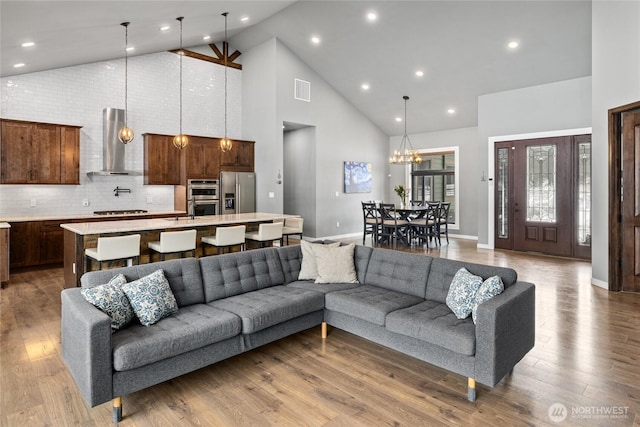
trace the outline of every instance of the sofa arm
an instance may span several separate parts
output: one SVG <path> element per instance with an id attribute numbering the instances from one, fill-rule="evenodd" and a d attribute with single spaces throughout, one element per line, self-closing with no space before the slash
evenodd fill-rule
<path id="1" fill-rule="evenodd" d="M 480 305 L 477 310 L 475 379 L 483 384 L 494 387 L 533 347 L 535 342 L 535 285 L 525 282 L 517 282 L 499 295 Z"/>
<path id="2" fill-rule="evenodd" d="M 63 358 L 86 402 L 92 407 L 112 399 L 112 388 L 111 321 L 109 316 L 85 300 L 78 287 L 62 290 L 61 299 L 61 341 Z"/>

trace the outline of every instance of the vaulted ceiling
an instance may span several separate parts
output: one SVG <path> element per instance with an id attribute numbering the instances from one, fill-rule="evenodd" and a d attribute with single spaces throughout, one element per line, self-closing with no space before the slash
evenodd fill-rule
<path id="1" fill-rule="evenodd" d="M 389 136 L 402 134 L 404 123 L 395 119 L 404 116 L 402 95 L 409 95 L 407 123 L 409 133 L 443 130 L 477 125 L 477 100 L 480 95 L 591 75 L 591 1 L 212 1 L 4 1 L 0 2 L 0 72 L 3 77 L 123 57 L 124 34 L 120 22 L 129 21 L 129 44 L 136 46 L 131 56 L 174 49 L 179 46 L 177 16 L 183 16 L 184 47 L 220 42 L 224 39 L 224 12 L 229 12 L 228 26 L 231 49 L 247 50 L 275 36 Z M 518 42 L 517 48 L 508 48 L 509 42 Z M 30 47 L 22 47 L 22 42 L 36 43 Z M 159 30 L 164 24 L 171 27 L 165 31 Z M 318 37 L 319 43 L 312 43 L 311 37 Z M 24 63 L 24 67 L 14 68 L 16 63 Z"/>

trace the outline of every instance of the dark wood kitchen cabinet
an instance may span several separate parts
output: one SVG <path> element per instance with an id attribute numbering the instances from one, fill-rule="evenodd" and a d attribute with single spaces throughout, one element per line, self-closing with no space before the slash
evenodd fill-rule
<path id="1" fill-rule="evenodd" d="M 143 134 L 144 148 L 144 184 L 153 185 L 179 185 L 180 181 L 181 161 L 184 149 L 180 150 L 173 145 L 173 136 L 147 133 Z"/>
<path id="2" fill-rule="evenodd" d="M 230 151 L 220 153 L 220 170 L 231 171 L 239 171 L 254 172 L 254 141 L 232 140 L 233 143 Z"/>
<path id="3" fill-rule="evenodd" d="M 218 179 L 220 172 L 220 157 L 219 138 L 199 137 L 195 136 L 190 138 L 190 143 L 184 150 L 185 152 L 183 169 L 185 180 L 192 179 Z"/>
<path id="4" fill-rule="evenodd" d="M 79 151 L 80 127 L 76 126 L 22 121 L 2 119 L 1 124 L 2 135 L 0 139 L 1 165 L 0 183 L 7 184 L 64 184 L 79 185 Z"/>

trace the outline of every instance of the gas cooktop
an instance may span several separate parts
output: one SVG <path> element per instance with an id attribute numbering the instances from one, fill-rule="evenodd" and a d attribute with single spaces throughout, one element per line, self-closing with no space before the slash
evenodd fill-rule
<path id="1" fill-rule="evenodd" d="M 113 215 L 132 214 L 141 214 L 149 212 L 146 210 L 137 209 L 133 209 L 131 210 L 112 210 L 96 211 L 92 212 L 96 215 Z"/>

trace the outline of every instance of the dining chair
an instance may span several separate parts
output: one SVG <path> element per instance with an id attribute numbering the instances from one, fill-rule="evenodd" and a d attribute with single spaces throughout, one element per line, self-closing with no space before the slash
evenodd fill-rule
<path id="1" fill-rule="evenodd" d="M 437 205 L 433 206 L 434 205 L 425 204 L 424 209 L 420 211 L 417 216 L 410 221 L 411 238 L 426 243 L 429 247 L 429 242 L 434 236 L 435 217 L 437 208 Z"/>
<path id="2" fill-rule="evenodd" d="M 159 252 L 161 261 L 165 261 L 165 254 L 176 253 L 180 253 L 181 258 L 184 253 L 190 251 L 193 257 L 195 257 L 196 239 L 197 231 L 193 229 L 189 230 L 168 232 L 160 232 L 160 241 L 154 241 L 148 243 L 150 261 L 152 261 L 152 251 Z"/>
<path id="3" fill-rule="evenodd" d="M 449 243 L 448 232 L 448 221 L 450 206 L 450 202 L 442 202 L 439 206 L 435 219 L 436 224 L 435 224 L 438 241 L 440 244 L 440 240 L 441 234 L 445 236 L 447 243 Z"/>
<path id="4" fill-rule="evenodd" d="M 421 200 L 411 200 L 410 202 L 411 206 L 418 207 L 424 206 L 423 205 L 423 201 Z"/>
<path id="5" fill-rule="evenodd" d="M 217 227 L 215 236 L 205 236 L 201 238 L 202 246 L 202 255 L 205 256 L 205 245 L 215 246 L 218 254 L 221 250 L 230 249 L 235 246 L 240 246 L 240 250 L 244 252 L 246 225 L 239 225 L 235 226 Z"/>
<path id="6" fill-rule="evenodd" d="M 364 226 L 363 233 L 363 245 L 364 245 L 366 237 L 369 233 L 372 237 L 372 244 L 377 243 L 378 239 L 378 235 L 380 224 L 380 217 L 375 202 L 361 202 L 362 206 L 363 216 L 363 222 Z"/>
<path id="7" fill-rule="evenodd" d="M 409 247 L 409 221 L 402 219 L 400 219 L 396 212 L 396 208 L 394 204 L 389 204 L 381 203 L 379 207 L 380 217 L 381 221 L 379 235 L 380 240 L 387 240 L 395 249 L 398 239 L 402 240 Z"/>
<path id="8" fill-rule="evenodd" d="M 107 237 L 99 237 L 97 240 L 97 248 L 85 248 L 85 256 L 98 262 L 98 269 L 102 269 L 102 262 L 106 261 L 127 260 L 127 265 L 139 263 L 141 234 L 130 235 Z"/>

